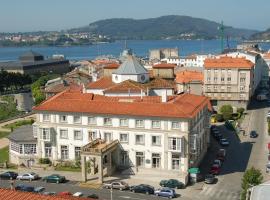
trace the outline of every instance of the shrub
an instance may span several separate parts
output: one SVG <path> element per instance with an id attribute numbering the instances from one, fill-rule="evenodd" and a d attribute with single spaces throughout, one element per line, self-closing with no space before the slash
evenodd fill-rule
<path id="1" fill-rule="evenodd" d="M 51 160 L 48 158 L 40 158 L 39 161 L 40 164 L 51 164 Z"/>
<path id="2" fill-rule="evenodd" d="M 215 117 L 218 122 L 223 122 L 224 120 L 223 115 L 221 114 L 216 114 Z"/>
<path id="3" fill-rule="evenodd" d="M 242 115 L 244 113 L 245 109 L 243 108 L 237 108 L 237 113 L 240 113 Z"/>
<path id="4" fill-rule="evenodd" d="M 240 119 L 241 115 L 241 113 L 237 112 L 239 113 L 234 113 L 232 114 L 232 118 L 233 120 L 237 120 Z"/>
<path id="5" fill-rule="evenodd" d="M 246 195 L 247 191 L 250 187 L 258 185 L 262 183 L 263 177 L 261 171 L 253 167 L 249 169 L 244 173 L 244 175 L 242 179 L 242 185 L 241 200 L 245 200 L 246 199 Z"/>
<path id="6" fill-rule="evenodd" d="M 232 117 L 233 109 L 231 105 L 224 105 L 220 108 L 219 112 L 223 115 L 223 119 L 226 120 L 230 120 Z"/>

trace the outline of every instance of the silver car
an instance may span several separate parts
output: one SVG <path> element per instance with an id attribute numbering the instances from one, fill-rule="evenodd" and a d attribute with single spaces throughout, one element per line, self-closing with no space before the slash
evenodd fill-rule
<path id="1" fill-rule="evenodd" d="M 29 180 L 30 181 L 35 180 L 39 178 L 38 174 L 37 174 L 33 172 L 29 173 L 27 173 L 20 175 L 17 176 L 17 179 L 20 180 Z"/>

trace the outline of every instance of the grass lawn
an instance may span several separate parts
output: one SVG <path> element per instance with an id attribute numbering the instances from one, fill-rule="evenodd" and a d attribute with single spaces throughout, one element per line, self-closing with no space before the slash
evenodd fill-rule
<path id="1" fill-rule="evenodd" d="M 9 161 L 9 146 L 6 147 L 1 149 L 0 150 L 0 163 L 2 163 L 6 161 Z"/>
<path id="2" fill-rule="evenodd" d="M 57 171 L 66 171 L 77 172 L 81 172 L 81 168 L 67 167 L 60 166 L 56 166 L 55 169 Z"/>
<path id="3" fill-rule="evenodd" d="M 16 129 L 17 128 L 24 125 L 33 124 L 34 121 L 32 120 L 19 120 L 21 121 L 17 121 L 13 123 L 5 125 L 4 128 Z"/>
<path id="4" fill-rule="evenodd" d="M 7 137 L 10 133 L 11 132 L 4 132 L 0 131 L 0 139 L 3 138 Z"/>

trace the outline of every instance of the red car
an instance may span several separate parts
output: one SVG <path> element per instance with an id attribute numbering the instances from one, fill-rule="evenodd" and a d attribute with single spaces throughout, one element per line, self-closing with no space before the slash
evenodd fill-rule
<path id="1" fill-rule="evenodd" d="M 213 165 L 212 166 L 210 172 L 210 173 L 214 175 L 218 175 L 219 174 L 221 169 L 220 169 L 219 165 L 215 164 Z"/>
<path id="2" fill-rule="evenodd" d="M 60 196 L 71 196 L 73 194 L 68 191 L 64 191 L 57 194 Z"/>

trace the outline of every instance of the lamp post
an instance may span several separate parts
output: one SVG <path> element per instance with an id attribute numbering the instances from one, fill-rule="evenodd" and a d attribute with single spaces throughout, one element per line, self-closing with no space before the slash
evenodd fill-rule
<path id="1" fill-rule="evenodd" d="M 113 188 L 111 186 L 110 192 L 111 196 L 111 200 L 113 200 L 113 192 L 112 194 Z"/>

